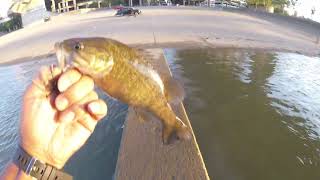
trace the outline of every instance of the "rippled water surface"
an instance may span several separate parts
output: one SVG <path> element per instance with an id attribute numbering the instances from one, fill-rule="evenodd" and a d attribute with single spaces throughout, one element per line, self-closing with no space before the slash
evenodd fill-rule
<path id="1" fill-rule="evenodd" d="M 165 54 L 173 74 L 183 82 L 188 95 L 184 102 L 211 179 L 226 180 L 320 180 L 320 57 L 309 57 L 297 54 L 230 49 L 208 49 L 186 50 L 165 49 Z M 109 109 L 108 116 L 99 123 L 94 133 L 89 139 L 84 147 L 74 155 L 65 167 L 65 170 L 74 175 L 75 179 L 112 179 L 116 163 L 124 119 L 127 111 L 127 106 L 115 101 L 100 93 L 101 97 L 108 101 Z M 41 65 L 53 63 L 49 58 L 21 64 L 0 67 L 0 171 L 8 163 L 15 150 L 19 139 L 18 132 L 18 124 L 22 93 L 30 82 L 32 77 Z"/>
<path id="2" fill-rule="evenodd" d="M 116 101 L 110 98 L 98 90 L 100 97 L 107 101 L 109 110 L 107 116 L 98 123 L 95 130 L 86 143 L 69 161 L 65 166 L 65 170 L 73 175 L 75 180 L 102 179 L 112 179 L 115 169 L 123 125 L 127 111 L 127 106 Z M 22 96 L 26 86 L 30 83 L 32 78 L 37 72 L 42 65 L 48 65 L 55 62 L 53 59 L 47 58 L 25 63 L 7 66 L 0 66 L 0 139 L 0 172 L 2 171 L 14 153 L 19 141 L 19 137 L 18 133 L 19 127 L 19 118 Z"/>
<path id="3" fill-rule="evenodd" d="M 214 49 L 184 50 L 166 49 L 165 53 L 174 75 L 184 82 L 187 96 L 184 102 L 211 179 L 226 180 L 320 180 L 320 57 L 309 57 L 297 54 L 230 49 Z"/>

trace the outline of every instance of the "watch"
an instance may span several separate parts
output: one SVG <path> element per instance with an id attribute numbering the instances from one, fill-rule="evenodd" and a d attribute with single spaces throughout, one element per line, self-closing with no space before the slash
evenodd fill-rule
<path id="1" fill-rule="evenodd" d="M 72 176 L 62 171 L 61 171 L 54 167 L 50 165 L 44 163 L 28 154 L 20 145 L 14 157 L 13 163 L 20 169 L 24 171 L 27 175 L 31 176 L 39 180 L 72 180 L 73 178 Z"/>

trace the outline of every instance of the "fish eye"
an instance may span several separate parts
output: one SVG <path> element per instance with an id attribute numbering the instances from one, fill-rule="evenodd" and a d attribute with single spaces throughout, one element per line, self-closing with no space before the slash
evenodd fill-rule
<path id="1" fill-rule="evenodd" d="M 83 49 L 83 45 L 81 43 L 77 43 L 74 48 L 77 50 L 79 50 Z"/>

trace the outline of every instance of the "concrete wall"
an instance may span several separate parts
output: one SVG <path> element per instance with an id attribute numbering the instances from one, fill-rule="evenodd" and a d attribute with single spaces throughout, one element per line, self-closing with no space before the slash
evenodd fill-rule
<path id="1" fill-rule="evenodd" d="M 50 15 L 51 14 L 47 11 L 46 10 L 45 6 L 43 6 L 36 9 L 32 9 L 34 10 L 27 12 L 23 14 L 22 15 L 22 19 L 23 27 L 25 27 L 37 22 L 42 21 L 43 21 L 44 18 Z"/>

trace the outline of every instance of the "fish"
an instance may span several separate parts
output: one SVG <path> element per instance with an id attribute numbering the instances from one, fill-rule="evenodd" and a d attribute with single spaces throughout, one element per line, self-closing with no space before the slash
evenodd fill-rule
<path id="1" fill-rule="evenodd" d="M 162 79 L 157 71 L 153 67 L 144 55 L 136 49 L 130 47 L 116 40 L 100 37 L 94 37 L 90 38 L 74 38 L 55 43 L 55 50 L 59 65 L 63 68 L 67 66 L 75 67 L 82 73 L 91 77 L 97 86 L 110 96 L 127 104 L 133 108 L 143 118 L 147 117 L 146 114 L 150 113 L 162 122 L 162 139 L 164 144 L 171 144 L 173 139 L 186 140 L 191 139 L 192 135 L 191 131 L 188 127 L 175 113 L 172 108 L 172 104 L 176 104 L 182 102 L 184 97 L 184 90 L 180 83 L 171 77 L 170 78 Z"/>

